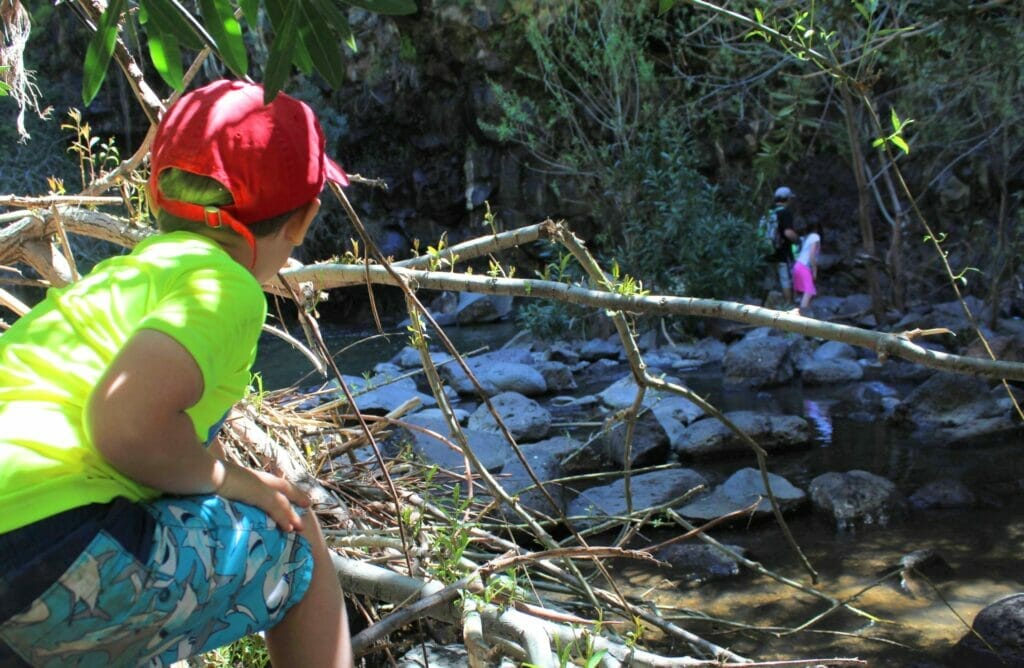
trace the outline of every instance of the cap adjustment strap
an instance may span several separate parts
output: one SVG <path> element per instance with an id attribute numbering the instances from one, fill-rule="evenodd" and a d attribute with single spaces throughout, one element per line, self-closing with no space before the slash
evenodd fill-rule
<path id="1" fill-rule="evenodd" d="M 222 227 L 224 223 L 221 215 L 221 211 L 218 207 L 208 206 L 204 208 L 203 215 L 204 221 L 206 225 L 212 228 L 218 228 Z"/>

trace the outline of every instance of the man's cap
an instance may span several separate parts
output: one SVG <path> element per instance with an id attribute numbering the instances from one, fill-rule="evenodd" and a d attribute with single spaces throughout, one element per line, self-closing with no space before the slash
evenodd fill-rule
<path id="1" fill-rule="evenodd" d="M 177 217 L 218 227 L 224 224 L 246 239 L 254 249 L 256 244 L 248 225 L 292 211 L 312 201 L 321 191 L 327 180 L 346 187 L 350 182 L 341 167 L 326 155 L 324 133 L 312 109 L 305 103 L 280 92 L 271 103 L 264 104 L 264 91 L 261 85 L 229 80 L 219 80 L 188 93 L 171 106 L 159 124 L 151 149 L 150 191 L 158 207 Z M 170 167 L 212 178 L 224 186 L 233 197 L 233 204 L 213 208 L 168 198 L 159 189 L 159 174 Z"/>
<path id="2" fill-rule="evenodd" d="M 793 193 L 790 188 L 785 186 L 781 186 L 775 190 L 774 195 L 774 200 L 788 200 L 793 197 Z"/>

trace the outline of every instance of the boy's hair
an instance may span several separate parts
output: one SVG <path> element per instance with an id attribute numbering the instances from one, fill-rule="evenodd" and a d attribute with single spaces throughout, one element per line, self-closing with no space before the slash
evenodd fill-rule
<path id="1" fill-rule="evenodd" d="M 230 192 L 221 184 L 213 178 L 169 167 L 158 176 L 158 186 L 165 195 L 176 200 L 206 206 L 218 207 L 230 205 L 234 201 Z M 158 209 L 155 215 L 160 232 L 170 232 L 183 230 L 205 235 L 218 240 L 225 240 L 230 236 L 237 236 L 234 232 L 205 225 L 199 225 L 194 221 L 188 220 Z M 247 226 L 255 238 L 272 235 L 281 229 L 286 221 L 299 209 L 294 210 L 253 223 Z"/>

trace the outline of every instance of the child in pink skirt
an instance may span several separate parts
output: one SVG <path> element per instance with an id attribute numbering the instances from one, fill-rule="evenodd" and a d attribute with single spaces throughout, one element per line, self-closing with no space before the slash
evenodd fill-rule
<path id="1" fill-rule="evenodd" d="M 815 280 L 817 275 L 817 264 L 820 251 L 821 238 L 820 233 L 820 225 L 813 223 L 806 228 L 806 234 L 803 238 L 800 250 L 796 258 L 793 268 L 793 291 L 801 296 L 799 307 L 801 313 L 809 308 L 811 301 L 816 294 Z"/>

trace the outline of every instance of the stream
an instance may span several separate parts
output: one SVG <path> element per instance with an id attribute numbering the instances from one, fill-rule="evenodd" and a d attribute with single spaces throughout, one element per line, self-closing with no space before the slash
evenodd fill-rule
<path id="1" fill-rule="evenodd" d="M 672 570 L 619 561 L 609 564 L 624 591 L 650 602 L 678 624 L 738 653 L 764 660 L 858 656 L 875 668 L 944 667 L 940 654 L 962 636 L 978 611 L 1003 596 L 1024 591 L 1024 573 L 1019 562 L 1024 542 L 1024 506 L 1019 493 L 1024 474 L 1019 442 L 993 442 L 960 450 L 916 440 L 887 421 L 860 422 L 831 417 L 828 407 L 843 395 L 843 386 L 803 388 L 797 383 L 768 390 L 723 388 L 720 371 L 714 366 L 676 375 L 722 411 L 747 409 L 805 416 L 816 432 L 816 447 L 798 452 L 771 454 L 768 469 L 805 490 L 813 477 L 825 472 L 861 469 L 890 479 L 907 497 L 923 484 L 941 478 L 960 478 L 979 498 L 979 506 L 968 509 L 913 511 L 908 520 L 886 527 L 838 534 L 834 526 L 808 511 L 786 516 L 794 537 L 819 576 L 818 589 L 837 600 L 857 596 L 856 607 L 874 616 L 874 620 L 842 610 L 805 632 L 786 633 L 829 608 L 824 602 L 764 576 L 745 571 L 738 577 L 695 584 L 673 576 Z M 713 529 L 716 540 L 746 548 L 748 557 L 779 574 L 811 586 L 810 578 L 773 521 Z M 368 333 L 328 330 L 323 333 L 342 373 L 357 375 L 392 357 L 408 340 L 404 331 L 385 338 Z M 280 340 L 264 336 L 256 367 L 268 389 L 319 384 L 307 360 Z M 952 570 L 932 583 L 913 577 L 901 588 L 898 577 L 871 586 L 898 564 L 900 557 L 918 549 L 934 549 Z M 462 352 L 501 345 L 519 331 L 512 323 L 446 329 Z M 693 465 L 711 478 L 726 476 L 744 466 L 757 466 L 752 457 Z M 680 532 L 658 529 L 643 533 L 644 538 L 656 543 Z M 686 647 L 677 647 L 675 654 L 689 654 Z"/>

